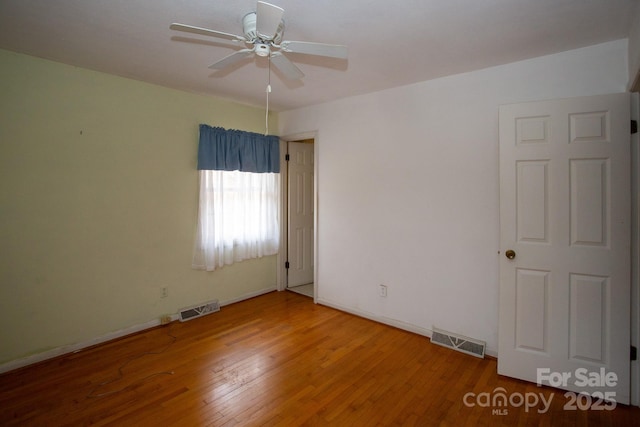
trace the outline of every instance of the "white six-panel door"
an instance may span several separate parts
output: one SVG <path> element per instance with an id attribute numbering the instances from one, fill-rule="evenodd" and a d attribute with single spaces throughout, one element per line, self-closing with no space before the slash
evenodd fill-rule
<path id="1" fill-rule="evenodd" d="M 312 143 L 289 142 L 288 150 L 290 158 L 288 165 L 288 257 L 289 265 L 287 286 L 292 287 L 312 283 L 314 270 L 314 199 L 314 147 Z"/>
<path id="2" fill-rule="evenodd" d="M 610 95 L 509 105 L 500 108 L 500 214 L 501 232 L 499 340 L 498 370 L 500 374 L 549 385 L 537 369 L 546 368 L 548 373 L 570 374 L 566 382 L 552 385 L 577 392 L 608 392 L 617 402 L 628 403 L 630 394 L 630 213 L 629 94 Z M 618 378 L 603 387 L 583 384 L 582 375 L 592 376 L 612 372 Z"/>

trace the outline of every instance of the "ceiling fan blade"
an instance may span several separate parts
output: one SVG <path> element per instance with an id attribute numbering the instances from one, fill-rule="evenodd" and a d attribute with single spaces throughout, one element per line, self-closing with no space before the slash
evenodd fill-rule
<path id="1" fill-rule="evenodd" d="M 280 45 L 281 49 L 287 52 L 307 54 L 344 59 L 347 59 L 348 52 L 347 50 L 347 46 L 308 42 L 292 41 L 283 41 Z"/>
<path id="2" fill-rule="evenodd" d="M 254 51 L 253 49 L 244 49 L 231 53 L 225 57 L 211 65 L 207 68 L 213 69 L 220 70 L 230 66 L 252 55 Z"/>
<path id="3" fill-rule="evenodd" d="M 285 56 L 280 52 L 273 52 L 271 55 L 271 61 L 275 67 L 281 71 L 287 79 L 294 80 L 300 79 L 305 76 L 302 71 L 296 66 Z"/>
<path id="4" fill-rule="evenodd" d="M 180 31 L 203 35 L 221 38 L 230 40 L 235 41 L 247 41 L 244 37 L 228 33 L 208 29 L 177 23 L 173 23 L 170 25 L 170 29 Z"/>
<path id="5" fill-rule="evenodd" d="M 267 40 L 272 40 L 275 36 L 283 16 L 284 11 L 285 10 L 279 7 L 262 1 L 257 1 L 256 20 L 256 30 L 259 36 Z"/>

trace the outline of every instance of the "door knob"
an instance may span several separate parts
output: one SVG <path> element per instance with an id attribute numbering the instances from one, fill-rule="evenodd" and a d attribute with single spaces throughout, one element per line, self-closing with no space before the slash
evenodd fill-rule
<path id="1" fill-rule="evenodd" d="M 505 254 L 506 257 L 511 260 L 515 258 L 516 254 L 513 250 L 510 249 L 506 251 Z"/>

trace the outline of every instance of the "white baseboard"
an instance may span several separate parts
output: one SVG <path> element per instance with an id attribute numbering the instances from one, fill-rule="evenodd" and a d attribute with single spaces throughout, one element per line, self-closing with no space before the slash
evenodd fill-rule
<path id="1" fill-rule="evenodd" d="M 83 349 L 132 334 L 147 329 L 155 327 L 161 324 L 160 319 L 156 319 L 148 322 L 132 326 L 131 327 L 116 331 L 82 342 L 56 348 L 40 353 L 11 361 L 0 365 L 0 373 L 3 373 L 63 355 L 80 351 Z"/>
<path id="2" fill-rule="evenodd" d="M 40 353 L 11 361 L 5 363 L 0 366 L 0 374 L 70 353 L 78 352 L 86 348 L 100 344 L 161 325 L 160 316 L 159 318 L 140 324 L 116 331 L 82 342 L 56 348 Z M 240 297 L 220 302 L 221 307 L 268 293 L 276 290 L 276 286 L 268 288 L 240 296 Z M 171 314 L 172 321 L 179 319 L 177 314 Z"/>
<path id="3" fill-rule="evenodd" d="M 228 305 L 246 300 L 252 298 L 272 292 L 277 290 L 277 288 L 274 284 L 274 286 L 257 291 L 251 293 L 245 294 L 237 298 L 232 299 L 223 301 L 219 303 L 221 307 Z"/>
<path id="4" fill-rule="evenodd" d="M 319 298 L 317 303 L 323 305 L 342 311 L 377 322 L 430 338 L 432 334 L 432 330 L 398 320 L 376 315 L 372 313 L 360 310 L 355 310 L 351 308 L 339 305 L 331 301 L 324 300 Z M 497 351 L 486 347 L 485 352 L 486 355 L 497 358 Z"/>

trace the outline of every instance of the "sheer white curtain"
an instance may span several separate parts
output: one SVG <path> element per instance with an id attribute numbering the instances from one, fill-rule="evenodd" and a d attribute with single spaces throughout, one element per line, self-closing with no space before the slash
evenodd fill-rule
<path id="1" fill-rule="evenodd" d="M 199 209 L 196 238 L 193 261 L 193 268 L 211 271 L 224 265 L 247 259 L 277 254 L 279 246 L 279 220 L 278 209 L 280 181 L 280 173 L 258 173 L 234 171 L 200 170 L 200 188 Z"/>

